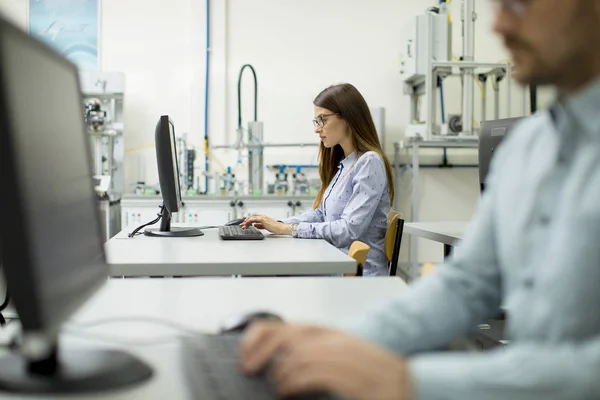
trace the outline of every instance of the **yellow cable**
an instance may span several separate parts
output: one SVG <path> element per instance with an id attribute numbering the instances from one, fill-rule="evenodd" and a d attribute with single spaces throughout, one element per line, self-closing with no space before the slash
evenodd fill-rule
<path id="1" fill-rule="evenodd" d="M 222 169 L 224 173 L 226 172 L 226 168 L 224 166 L 214 155 L 209 149 L 208 147 L 208 143 L 205 139 L 204 146 L 205 154 L 207 154 L 209 158 L 217 163 Z M 148 149 L 155 148 L 155 144 L 146 144 L 148 145 L 144 145 L 127 149 L 125 151 L 126 153 L 130 153 L 142 150 Z"/>
<path id="2" fill-rule="evenodd" d="M 227 169 L 214 155 L 210 149 L 208 145 L 208 141 L 206 138 L 204 141 L 204 151 L 207 156 L 212 160 L 216 162 L 222 169 L 223 173 L 226 173 Z"/>
<path id="3" fill-rule="evenodd" d="M 154 148 L 156 146 L 153 144 L 146 144 L 148 145 L 137 146 L 139 147 L 130 148 L 125 150 L 126 153 L 134 152 L 146 149 Z"/>
<path id="4" fill-rule="evenodd" d="M 476 82 L 480 90 L 481 95 L 483 100 L 486 100 L 486 95 L 485 95 L 482 82 L 477 79 Z"/>

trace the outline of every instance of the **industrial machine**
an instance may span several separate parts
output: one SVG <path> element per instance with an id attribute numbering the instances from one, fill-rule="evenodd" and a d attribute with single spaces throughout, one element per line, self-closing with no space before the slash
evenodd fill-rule
<path id="1" fill-rule="evenodd" d="M 98 196 L 102 219 L 102 224 L 104 239 L 107 240 L 118 233 L 121 225 L 120 220 L 121 216 L 120 201 L 125 191 L 124 160 L 124 153 L 123 126 L 125 78 L 123 73 L 80 71 L 79 75 L 83 96 L 84 115 L 87 131 L 91 142 L 93 171 L 96 182 L 95 187 Z"/>
<path id="2" fill-rule="evenodd" d="M 457 136 L 461 139 L 477 140 L 477 130 L 474 125 L 474 84 L 479 84 L 482 94 L 482 114 L 480 120 L 486 120 L 487 98 L 487 86 L 489 82 L 494 90 L 495 112 L 495 119 L 499 119 L 500 101 L 500 82 L 506 78 L 507 97 L 507 110 L 510 110 L 511 70 L 511 63 L 481 63 L 474 60 L 474 35 L 477 16 L 475 12 L 475 0 L 461 0 L 462 12 L 463 54 L 454 62 L 452 52 L 452 24 L 446 2 L 442 1 L 438 7 L 429 7 L 423 15 L 417 15 L 405 31 L 406 45 L 403 49 L 403 57 L 400 71 L 404 80 L 404 93 L 411 97 L 410 119 L 411 123 L 406 129 L 406 137 L 421 140 L 442 140 L 452 136 Z M 459 115 L 450 116 L 447 123 L 444 107 L 443 94 L 444 79 L 453 76 L 460 78 L 462 87 L 462 109 Z M 420 97 L 424 98 L 425 112 L 422 119 L 420 107 Z M 441 98 L 441 112 L 438 120 L 437 104 L 438 92 Z"/>

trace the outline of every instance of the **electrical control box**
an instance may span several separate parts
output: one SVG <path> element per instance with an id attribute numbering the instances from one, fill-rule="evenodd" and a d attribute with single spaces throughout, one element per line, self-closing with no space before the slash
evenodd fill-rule
<path id="1" fill-rule="evenodd" d="M 430 61 L 451 61 L 452 57 L 452 25 L 446 13 L 438 14 L 431 12 L 426 14 L 416 16 L 404 30 L 404 46 L 401 57 L 401 73 L 405 81 L 410 82 L 417 82 L 424 79 L 429 67 Z"/>

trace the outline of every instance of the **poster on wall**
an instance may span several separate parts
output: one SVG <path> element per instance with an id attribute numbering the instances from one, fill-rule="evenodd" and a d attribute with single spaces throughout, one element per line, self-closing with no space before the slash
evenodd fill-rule
<path id="1" fill-rule="evenodd" d="M 31 35 L 49 44 L 77 65 L 81 70 L 99 70 L 99 0 L 29 0 L 29 27 Z"/>

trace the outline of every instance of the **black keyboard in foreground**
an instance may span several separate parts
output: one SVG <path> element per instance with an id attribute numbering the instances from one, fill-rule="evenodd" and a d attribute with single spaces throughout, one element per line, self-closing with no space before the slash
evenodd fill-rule
<path id="1" fill-rule="evenodd" d="M 246 229 L 243 229 L 239 226 L 219 226 L 219 236 L 224 240 L 260 240 L 264 239 L 264 235 L 260 231 L 254 227 L 250 227 Z"/>
<path id="2" fill-rule="evenodd" d="M 195 399 L 212 400 L 273 400 L 277 398 L 274 390 L 265 376 L 248 377 L 240 371 L 238 354 L 239 350 L 239 334 L 226 334 L 222 335 L 204 335 L 183 338 L 181 353 L 187 383 Z M 335 398 L 327 395 L 294 396 L 293 400 L 335 400 Z"/>

